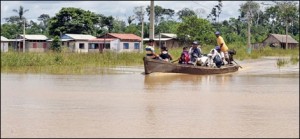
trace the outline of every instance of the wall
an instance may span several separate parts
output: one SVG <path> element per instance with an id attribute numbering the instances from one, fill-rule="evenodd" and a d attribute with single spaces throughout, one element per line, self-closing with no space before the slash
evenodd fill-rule
<path id="1" fill-rule="evenodd" d="M 8 42 L 1 42 L 1 52 L 8 52 Z"/>
<path id="2" fill-rule="evenodd" d="M 48 49 L 50 45 L 50 43 L 48 42 L 30 42 L 26 41 L 25 44 L 25 51 L 30 52 L 46 52 Z M 33 47 L 34 43 L 36 43 L 36 48 Z M 44 48 L 44 43 L 46 43 L 46 48 Z"/>

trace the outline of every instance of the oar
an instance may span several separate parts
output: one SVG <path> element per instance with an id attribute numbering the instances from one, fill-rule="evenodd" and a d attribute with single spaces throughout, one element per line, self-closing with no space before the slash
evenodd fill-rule
<path id="1" fill-rule="evenodd" d="M 233 62 L 234 62 L 241 68 L 243 67 L 241 66 L 237 63 L 237 62 L 233 60 Z"/>

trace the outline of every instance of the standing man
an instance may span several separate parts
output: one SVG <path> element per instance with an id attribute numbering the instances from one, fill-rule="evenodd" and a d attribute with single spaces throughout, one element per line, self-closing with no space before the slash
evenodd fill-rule
<path id="1" fill-rule="evenodd" d="M 160 57 L 156 54 L 155 53 L 154 48 L 153 43 L 154 45 L 154 40 L 152 39 L 150 39 L 148 43 L 148 44 L 145 49 L 146 53 L 146 57 L 153 59 L 157 59 Z"/>
<path id="2" fill-rule="evenodd" d="M 218 31 L 216 32 L 215 33 L 215 34 L 217 38 L 217 41 L 218 47 L 219 45 L 221 50 L 224 54 L 225 59 L 227 62 L 227 64 L 230 64 L 228 50 L 228 48 L 225 42 L 221 36 L 220 37 L 220 32 Z"/>

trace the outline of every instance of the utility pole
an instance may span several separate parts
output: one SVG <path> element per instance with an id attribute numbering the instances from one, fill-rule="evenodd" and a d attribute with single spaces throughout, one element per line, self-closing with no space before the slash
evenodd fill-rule
<path id="1" fill-rule="evenodd" d="M 150 9 L 150 20 L 149 35 L 149 39 L 154 39 L 154 13 L 155 15 L 154 10 L 154 0 L 151 0 Z"/>
<path id="2" fill-rule="evenodd" d="M 24 17 L 24 21 L 23 32 L 23 52 L 25 52 L 25 22 L 26 24 L 25 19 Z"/>
<path id="3" fill-rule="evenodd" d="M 141 21 L 142 19 L 142 26 L 141 39 L 141 44 L 142 48 L 141 46 L 140 50 L 143 51 L 143 46 L 145 45 L 143 45 L 144 41 L 143 43 L 144 33 L 144 9 L 142 5 L 141 9 L 142 15 Z"/>
<path id="4" fill-rule="evenodd" d="M 248 39 L 247 43 L 248 47 L 248 52 L 247 50 L 248 54 L 251 54 L 251 31 L 250 33 L 251 25 L 252 20 L 251 22 L 252 16 L 252 14 L 250 10 L 250 3 L 248 3 L 248 14 L 247 15 L 248 19 L 247 17 L 248 27 L 248 36 L 247 34 Z"/>

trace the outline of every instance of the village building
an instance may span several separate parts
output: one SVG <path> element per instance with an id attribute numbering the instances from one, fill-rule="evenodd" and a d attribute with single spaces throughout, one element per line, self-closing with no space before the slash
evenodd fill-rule
<path id="1" fill-rule="evenodd" d="M 63 36 L 62 34 L 61 38 L 62 46 L 66 46 L 70 50 L 68 51 L 75 52 L 81 53 L 81 52 L 85 53 L 89 52 L 89 44 L 88 40 L 97 38 L 91 35 L 81 34 L 64 34 Z"/>
<path id="2" fill-rule="evenodd" d="M 166 46 L 164 47 L 170 48 L 179 47 L 180 45 L 178 38 L 177 40 L 177 36 L 176 34 L 168 33 L 162 33 L 155 35 L 153 41 L 154 39 L 154 46 L 159 47 L 159 46 L 161 47 Z M 146 44 L 149 40 L 149 38 L 146 38 L 142 40 L 145 42 Z"/>
<path id="3" fill-rule="evenodd" d="M 23 47 L 24 35 L 18 35 L 16 39 L 10 39 L 11 44 L 16 51 L 25 52 L 44 52 L 48 50 L 50 45 L 49 39 L 44 35 L 38 35 L 26 34 L 25 37 L 25 46 L 24 50 Z"/>
<path id="4" fill-rule="evenodd" d="M 270 47 L 275 48 L 290 49 L 299 48 L 299 43 L 293 38 L 289 35 L 288 36 L 279 34 L 269 34 L 267 38 L 265 39 L 260 43 L 256 43 L 252 44 L 252 48 L 255 49 L 261 48 L 264 47 Z M 287 43 L 287 48 L 286 45 L 286 41 Z"/>
<path id="5" fill-rule="evenodd" d="M 106 51 L 121 52 L 140 52 L 144 49 L 142 48 L 141 47 L 141 38 L 138 36 L 133 34 L 115 33 L 108 33 L 93 39 L 91 39 L 87 42 L 89 42 L 89 51 L 92 52 L 102 52 Z"/>
<path id="6" fill-rule="evenodd" d="M 6 38 L 2 36 L 1 37 L 1 52 L 8 52 L 8 46 L 9 40 Z"/>

